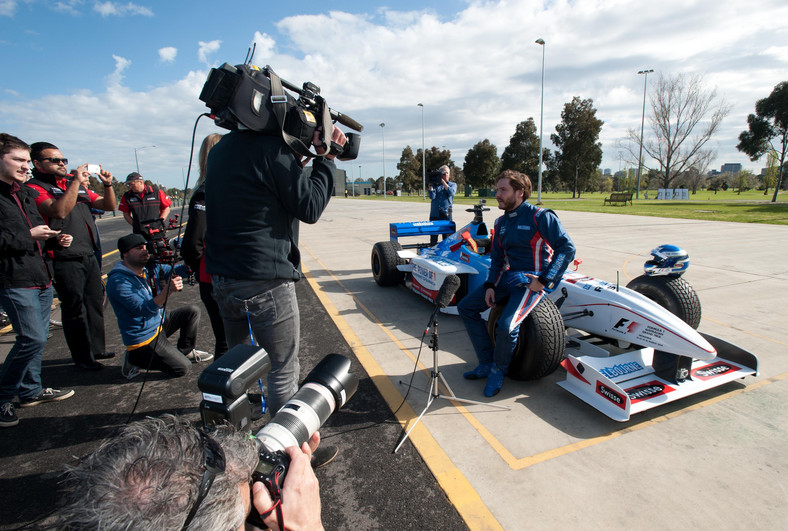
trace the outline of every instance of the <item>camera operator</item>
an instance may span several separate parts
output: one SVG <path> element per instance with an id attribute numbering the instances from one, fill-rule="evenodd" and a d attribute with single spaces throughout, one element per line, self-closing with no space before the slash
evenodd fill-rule
<path id="1" fill-rule="evenodd" d="M 163 418 L 150 418 L 130 424 L 117 436 L 101 443 L 98 449 L 68 471 L 66 476 L 67 504 L 58 514 L 58 529 L 243 529 L 245 520 L 253 505 L 262 514 L 272 506 L 271 499 L 262 483 L 254 482 L 250 501 L 251 474 L 258 461 L 257 443 L 228 425 L 219 426 L 206 435 L 188 422 L 166 414 Z M 316 435 L 300 449 L 294 447 L 286 449 L 291 462 L 283 487 L 282 507 L 286 529 L 322 530 L 318 481 L 308 464 L 311 451 L 320 441 Z M 198 505 L 200 487 L 209 472 L 208 466 L 217 473 L 204 498 Z M 275 511 L 263 520 L 271 529 L 279 529 Z M 215 453 L 224 458 L 224 470 L 215 468 Z M 193 512 L 193 517 L 186 527 L 188 516 Z"/>
<path id="2" fill-rule="evenodd" d="M 442 173 L 440 183 L 435 186 L 430 185 L 428 190 L 431 201 L 430 217 L 429 221 L 444 220 L 452 221 L 452 213 L 453 199 L 457 189 L 456 183 L 450 181 L 450 169 L 447 165 L 443 165 L 437 170 Z M 437 235 L 431 235 L 431 245 L 437 244 Z"/>
<path id="3" fill-rule="evenodd" d="M 107 285 L 107 294 L 116 316 L 123 341 L 126 348 L 122 370 L 125 378 L 132 378 L 137 375 L 139 369 L 148 367 L 176 377 L 184 376 L 193 363 L 213 360 L 214 355 L 194 349 L 200 318 L 200 308 L 195 305 L 185 305 L 165 314 L 163 308 L 170 293 L 182 290 L 183 282 L 170 264 L 156 264 L 152 267 L 147 267 L 151 257 L 147 249 L 145 238 L 139 234 L 131 234 L 118 239 L 118 248 L 121 259 L 108 274 Z M 177 348 L 167 338 L 180 330 Z"/>
<path id="4" fill-rule="evenodd" d="M 143 224 L 156 221 L 161 219 L 166 227 L 172 202 L 164 192 L 157 187 L 146 185 L 143 176 L 136 172 L 131 172 L 125 180 L 130 189 L 122 197 L 118 209 L 123 212 L 124 218 L 132 227 L 133 232 L 143 234 Z"/>
<path id="5" fill-rule="evenodd" d="M 271 367 L 267 380 L 271 415 L 275 414 L 297 390 L 300 366 L 299 361 L 300 319 L 294 284 L 300 277 L 300 255 L 297 245 L 298 222 L 316 223 L 327 205 L 334 189 L 335 158 L 320 141 L 320 130 L 315 131 L 312 141 L 319 156 L 314 159 L 310 174 L 305 173 L 301 163 L 279 134 L 270 135 L 239 129 L 226 134 L 209 152 L 205 189 L 207 226 L 205 251 L 207 271 L 211 275 L 214 295 L 219 305 L 227 336 L 228 347 L 250 342 L 250 329 L 254 336 L 254 343 L 264 348 L 270 357 Z M 315 456 L 316 465 L 330 461 L 336 454 L 336 448 L 323 449 L 320 456 Z M 347 138 L 334 126 L 331 137 L 333 143 L 344 146 Z"/>

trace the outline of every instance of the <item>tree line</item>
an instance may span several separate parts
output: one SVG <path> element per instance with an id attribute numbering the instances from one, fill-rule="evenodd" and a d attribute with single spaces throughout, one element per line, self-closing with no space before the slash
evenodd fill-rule
<path id="1" fill-rule="evenodd" d="M 720 179 L 726 179 L 725 184 L 741 190 L 758 185 L 751 173 L 741 172 L 731 184 L 729 175 L 706 183 L 709 166 L 717 153 L 708 145 L 732 107 L 717 94 L 716 88 L 706 88 L 702 76 L 695 74 L 678 74 L 671 76 L 659 75 L 651 93 L 647 131 L 643 131 L 643 159 L 639 161 L 641 130 L 632 128 L 617 144 L 619 160 L 631 167 L 612 176 L 601 175 L 602 147 L 599 137 L 604 122 L 598 118 L 592 99 L 574 98 L 563 106 L 561 120 L 550 137 L 554 150 L 542 147 L 543 162 L 542 189 L 546 191 L 572 191 L 573 197 L 592 191 L 634 191 L 637 184 L 632 167 L 642 166 L 641 187 L 673 188 L 679 185 L 692 189 L 721 186 Z M 453 180 L 461 187 L 467 184 L 475 188 L 494 188 L 494 177 L 507 168 L 521 171 L 530 176 L 536 189 L 539 170 L 539 135 L 532 116 L 516 125 L 515 130 L 499 158 L 497 146 L 488 139 L 481 140 L 469 149 L 460 168 L 452 159 L 450 150 L 433 147 L 424 152 L 405 146 L 397 166 L 399 175 L 387 179 L 386 189 L 400 188 L 407 193 L 420 193 L 422 189 L 422 159 L 428 172 L 446 164 L 451 168 Z M 748 117 L 748 130 L 741 133 L 737 148 L 755 161 L 766 155 L 769 168 L 761 185 L 774 190 L 773 202 L 784 183 L 785 160 L 788 149 L 788 81 L 776 85 L 772 94 L 756 103 L 756 112 Z M 377 184 L 382 188 L 382 176 Z"/>

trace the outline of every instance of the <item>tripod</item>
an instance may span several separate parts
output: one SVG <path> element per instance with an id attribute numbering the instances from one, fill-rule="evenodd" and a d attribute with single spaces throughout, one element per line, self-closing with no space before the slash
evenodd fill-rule
<path id="1" fill-rule="evenodd" d="M 430 319 L 432 330 L 430 345 L 433 351 L 433 367 L 430 373 L 430 379 L 428 385 L 428 396 L 426 405 L 416 420 L 394 449 L 393 453 L 396 453 L 401 446 L 408 438 L 412 431 L 420 421 L 437 397 L 463 403 L 488 406 L 509 411 L 509 407 L 496 405 L 457 397 L 440 371 L 438 363 L 438 331 L 437 314 L 440 308 L 436 308 Z M 438 380 L 442 382 L 449 394 L 445 395 L 440 392 Z M 406 383 L 400 380 L 400 384 Z"/>

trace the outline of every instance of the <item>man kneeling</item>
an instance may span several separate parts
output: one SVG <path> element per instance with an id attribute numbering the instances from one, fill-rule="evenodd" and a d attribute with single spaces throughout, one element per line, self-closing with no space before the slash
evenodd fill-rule
<path id="1" fill-rule="evenodd" d="M 200 308 L 195 305 L 187 305 L 176 309 L 164 315 L 163 307 L 170 293 L 181 290 L 183 285 L 181 277 L 176 274 L 171 265 L 157 264 L 146 268 L 150 259 L 145 238 L 138 234 L 131 234 L 117 240 L 121 259 L 108 274 L 107 294 L 116 316 L 123 341 L 127 349 L 123 365 L 123 375 L 130 379 L 138 374 L 140 367 L 161 371 L 172 376 L 180 377 L 187 373 L 192 363 L 212 360 L 214 355 L 194 349 L 200 317 Z M 180 330 L 176 348 L 167 338 Z"/>

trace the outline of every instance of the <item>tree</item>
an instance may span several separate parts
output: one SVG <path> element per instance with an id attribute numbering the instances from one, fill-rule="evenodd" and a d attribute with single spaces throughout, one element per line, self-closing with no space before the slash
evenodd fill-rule
<path id="1" fill-rule="evenodd" d="M 650 98 L 651 109 L 648 117 L 651 133 L 643 142 L 643 152 L 657 163 L 661 179 L 661 188 L 672 188 L 672 181 L 693 166 L 699 166 L 699 159 L 713 157 L 713 151 L 704 149 L 705 145 L 718 130 L 723 119 L 730 112 L 730 107 L 723 100 L 717 101 L 716 89 L 706 90 L 701 75 L 678 74 L 672 77 L 659 76 L 656 87 Z M 640 147 L 640 132 L 630 128 L 628 135 L 630 141 L 629 146 Z M 637 162 L 637 154 L 630 149 L 630 155 Z"/>
<path id="2" fill-rule="evenodd" d="M 415 190 L 421 190 L 422 186 L 421 157 L 416 158 L 411 147 L 407 146 L 403 150 L 400 161 L 397 165 L 399 172 L 399 179 L 403 184 L 403 188 L 409 193 Z"/>
<path id="3" fill-rule="evenodd" d="M 497 148 L 494 144 L 490 143 L 489 139 L 485 139 L 481 142 L 479 142 L 470 149 L 466 155 L 463 169 L 467 183 L 476 188 L 492 187 L 500 166 L 500 162 L 497 152 Z"/>
<path id="4" fill-rule="evenodd" d="M 775 86 L 771 94 L 766 98 L 757 101 L 755 108 L 756 113 L 748 116 L 748 131 L 743 131 L 739 136 L 739 142 L 737 149 L 745 153 L 754 161 L 773 150 L 779 154 L 779 171 L 772 201 L 776 202 L 777 196 L 783 180 L 786 154 L 788 150 L 788 82 L 784 81 Z"/>
<path id="5" fill-rule="evenodd" d="M 778 158 L 779 156 L 776 151 L 772 149 L 767 155 L 767 164 L 765 173 L 763 175 L 764 195 L 768 195 L 768 192 L 771 187 L 775 187 L 777 183 L 780 171 L 780 167 L 778 164 Z"/>
<path id="6" fill-rule="evenodd" d="M 516 130 L 510 139 L 509 145 L 504 150 L 501 156 L 501 171 L 512 169 L 527 174 L 532 180 L 538 176 L 539 168 L 539 139 L 533 118 L 529 117 L 526 121 L 521 122 L 516 126 Z"/>
<path id="7" fill-rule="evenodd" d="M 572 183 L 573 197 L 579 197 L 580 190 L 587 190 L 591 179 L 602 160 L 601 142 L 597 142 L 604 122 L 596 118 L 596 110 L 593 106 L 593 99 L 582 100 L 576 96 L 569 103 L 565 104 L 562 113 L 562 122 L 556 126 L 556 133 L 551 134 L 551 140 L 557 148 L 551 162 L 552 168 L 558 175 L 562 182 L 566 184 Z"/>

